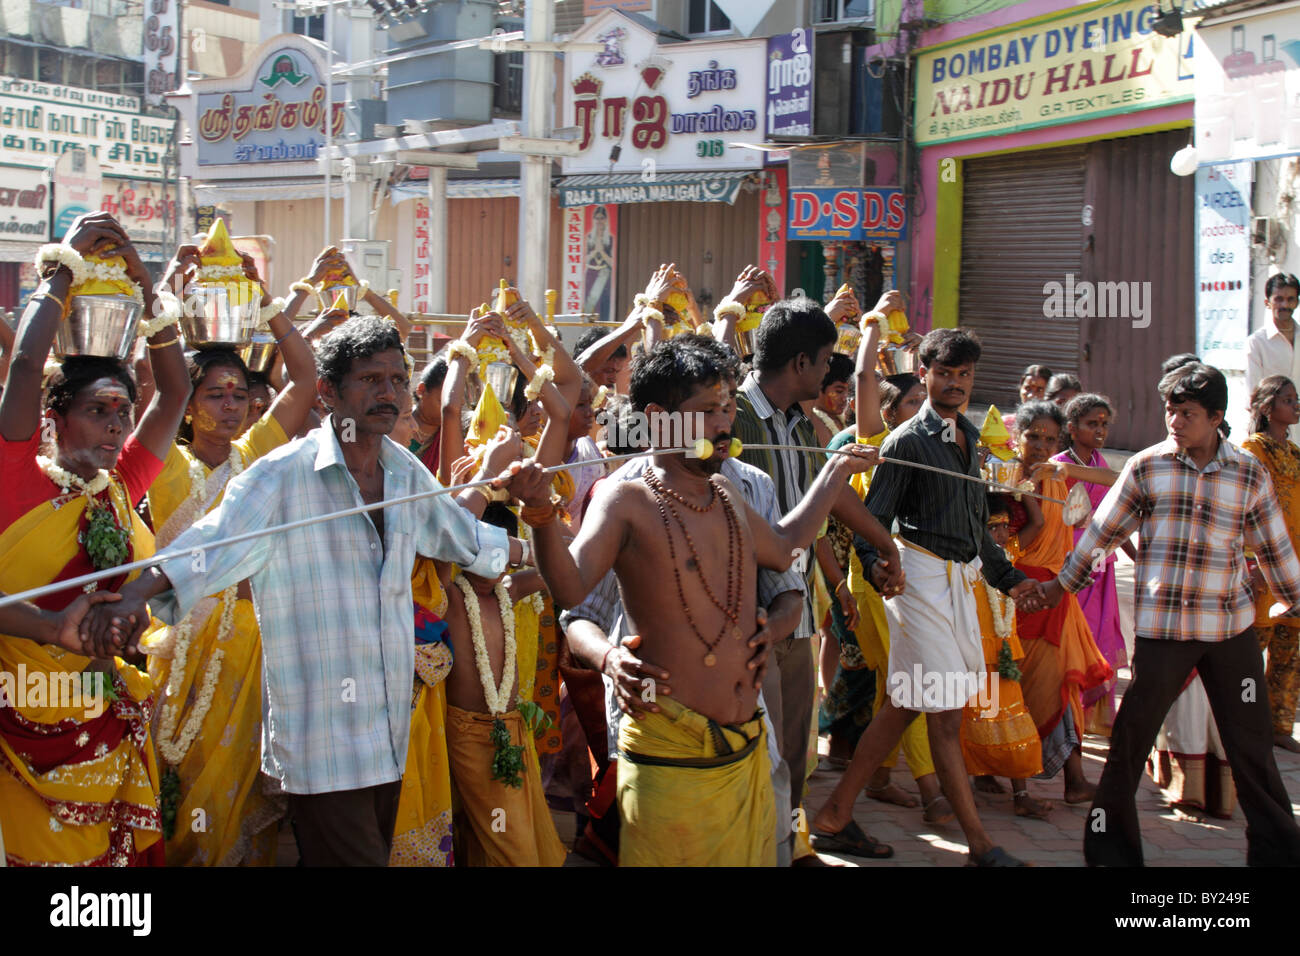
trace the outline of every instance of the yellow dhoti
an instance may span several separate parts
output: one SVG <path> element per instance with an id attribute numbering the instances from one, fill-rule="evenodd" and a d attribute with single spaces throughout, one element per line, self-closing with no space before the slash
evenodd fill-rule
<path id="1" fill-rule="evenodd" d="M 457 866 L 562 866 L 567 853 L 556 832 L 542 789 L 539 763 L 526 725 L 518 710 L 501 715 L 509 731 L 512 745 L 524 747 L 523 787 L 514 788 L 492 778 L 494 746 L 490 738 L 494 716 L 471 712 L 447 705 L 447 747 L 451 765 L 455 855 Z"/>
<path id="2" fill-rule="evenodd" d="M 618 801 L 621 819 L 619 862 L 621 866 L 776 866 L 775 809 L 763 724 L 759 715 L 741 725 L 721 725 L 663 696 L 657 702 L 662 712 L 621 723 L 619 739 Z"/>

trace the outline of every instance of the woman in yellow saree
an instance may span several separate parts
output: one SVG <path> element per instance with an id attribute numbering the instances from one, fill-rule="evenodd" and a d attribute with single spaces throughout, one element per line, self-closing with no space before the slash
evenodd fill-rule
<path id="1" fill-rule="evenodd" d="M 0 591 L 13 593 L 117 566 L 153 554 L 154 538 L 134 510 L 159 470 L 183 410 L 188 387 L 181 350 L 171 325 L 151 335 L 149 356 L 157 389 L 137 428 L 132 431 L 135 382 L 118 359 L 71 356 L 50 376 L 42 402 L 42 368 L 74 285 L 73 268 L 88 271 L 82 256 L 112 254 L 102 271 L 141 291 L 147 316 L 156 315 L 150 277 L 120 226 L 105 213 L 79 217 L 63 247 L 38 260 L 42 281 L 22 317 L 0 407 L 0 469 L 6 484 L 0 507 Z M 152 686 L 147 675 L 121 658 L 93 659 L 60 647 L 0 634 L 0 672 L 18 676 L 13 697 L 0 706 L 0 820 L 9 865 L 157 865 L 162 863 L 157 769 L 149 728 Z M 74 588 L 51 594 L 34 602 L 45 611 L 61 611 L 83 592 Z M 118 590 L 128 577 L 122 575 L 100 582 L 100 591 Z M 169 277 L 182 268 L 184 249 L 168 270 Z"/>
<path id="2" fill-rule="evenodd" d="M 261 773 L 261 642 L 251 593 L 246 582 L 205 599 L 176 626 L 159 626 L 141 641 L 157 691 L 156 743 L 163 768 L 162 806 L 167 865 L 272 865 L 285 800 Z M 179 440 L 171 445 L 161 474 L 149 490 L 149 502 L 159 547 L 164 548 L 222 500 L 227 483 L 259 458 L 282 445 L 303 425 L 314 397 L 315 367 L 312 351 L 291 322 L 306 296 L 296 290 L 285 311 L 268 320 L 284 360 L 287 383 L 266 413 L 241 434 L 249 408 L 248 370 L 232 350 L 202 349 L 189 360 L 189 380 L 193 386 Z M 335 260 L 322 252 L 312 276 L 329 268 Z M 244 257 L 247 280 L 259 282 L 250 258 Z M 262 307 L 270 312 L 271 298 L 263 292 Z"/>

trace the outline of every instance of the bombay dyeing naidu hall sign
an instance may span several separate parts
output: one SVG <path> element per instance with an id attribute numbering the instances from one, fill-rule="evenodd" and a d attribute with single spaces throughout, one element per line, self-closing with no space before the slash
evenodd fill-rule
<path id="1" fill-rule="evenodd" d="M 1184 20 L 1184 33 L 1172 39 L 1155 33 L 1151 25 L 1159 10 L 1152 2 L 1105 3 L 937 46 L 919 53 L 915 123 L 917 143 L 922 146 L 1079 121 L 1189 101 L 1193 98 L 1192 51 L 1194 21 Z"/>
<path id="2" fill-rule="evenodd" d="M 326 141 L 326 88 L 320 79 L 324 71 L 299 38 L 281 38 L 270 44 L 269 52 L 253 61 L 256 66 L 233 80 L 195 82 L 197 96 L 197 119 L 198 165 L 205 166 L 316 160 Z M 336 83 L 333 95 L 333 132 L 336 137 L 343 132 L 346 112 L 346 90 Z"/>
<path id="3" fill-rule="evenodd" d="M 733 144 L 762 142 L 765 134 L 766 44 L 765 39 L 656 44 L 656 36 L 636 21 L 615 10 L 608 10 L 575 33 L 574 40 L 605 44 L 603 52 L 570 54 L 565 57 L 563 125 L 579 128 L 579 156 L 563 158 L 563 173 L 639 173 L 648 191 L 660 171 L 757 169 L 762 165 L 762 152 Z"/>

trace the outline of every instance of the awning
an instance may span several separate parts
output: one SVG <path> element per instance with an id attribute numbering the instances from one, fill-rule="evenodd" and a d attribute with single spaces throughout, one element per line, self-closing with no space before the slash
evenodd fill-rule
<path id="1" fill-rule="evenodd" d="M 454 180 L 448 179 L 446 183 L 446 194 L 448 199 L 485 199 L 519 197 L 521 192 L 519 179 L 476 179 Z M 414 180 L 401 183 L 390 190 L 390 203 L 394 205 L 412 199 L 422 199 L 428 196 L 427 180 Z"/>
<path id="2" fill-rule="evenodd" d="M 754 174 L 750 171 L 716 171 L 706 172 L 661 173 L 648 180 L 638 173 L 604 174 L 569 176 L 562 180 L 559 186 L 560 202 L 563 207 L 594 205 L 660 202 L 722 202 L 734 204 L 743 181 Z"/>
<path id="3" fill-rule="evenodd" d="M 287 177 L 280 179 L 265 179 L 231 180 L 220 184 L 208 183 L 195 183 L 193 187 L 196 204 L 201 205 L 217 205 L 227 202 L 246 202 L 272 200 L 294 200 L 323 198 L 324 192 L 324 177 Z M 336 178 L 331 181 L 331 198 L 344 199 L 344 184 Z"/>

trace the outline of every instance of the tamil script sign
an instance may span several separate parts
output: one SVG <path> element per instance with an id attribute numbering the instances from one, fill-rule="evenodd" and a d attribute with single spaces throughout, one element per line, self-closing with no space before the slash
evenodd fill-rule
<path id="1" fill-rule="evenodd" d="M 736 146 L 763 142 L 766 77 L 766 40 L 726 40 L 658 45 L 656 35 L 637 21 L 615 10 L 607 10 L 575 33 L 575 40 L 605 44 L 600 53 L 569 53 L 565 58 L 563 125 L 580 129 L 579 155 L 562 159 L 564 173 L 640 173 L 652 179 L 661 172 L 706 169 L 757 169 L 763 164 L 761 151 Z"/>
<path id="2" fill-rule="evenodd" d="M 1074 10 L 931 48 L 919 53 L 915 122 L 917 142 L 922 146 L 1085 120 L 1188 101 L 1195 95 L 1192 67 L 1194 22 L 1185 20 L 1183 34 L 1167 38 L 1153 32 L 1152 21 L 1159 14 L 1156 3 L 1129 2 L 1095 4 L 1081 12 Z"/>
<path id="3" fill-rule="evenodd" d="M 771 37 L 767 42 L 767 128 L 769 136 L 811 136 L 813 131 L 813 46 L 811 29 L 804 28 Z"/>
<path id="4" fill-rule="evenodd" d="M 601 320 L 612 320 L 617 303 L 615 292 L 618 206 L 594 205 L 567 209 L 564 213 L 564 265 L 563 311 L 570 313 L 593 313 Z"/>
<path id="5" fill-rule="evenodd" d="M 1280 13 L 1253 12 L 1247 17 L 1199 29 L 1196 56 L 1195 132 L 1198 161 L 1206 164 L 1235 160 L 1257 160 L 1300 153 L 1300 16 L 1294 6 Z"/>
<path id="6" fill-rule="evenodd" d="M 145 19 L 143 35 L 145 84 L 145 100 L 152 105 L 164 105 L 164 94 L 176 89 L 178 85 L 177 78 L 180 41 L 180 25 L 179 21 L 181 0 L 145 0 Z"/>
<path id="7" fill-rule="evenodd" d="M 134 242 L 160 243 L 164 241 L 168 224 L 175 218 L 176 204 L 162 184 L 130 180 L 104 180 L 102 188 L 101 210 L 114 216 Z"/>
<path id="8" fill-rule="evenodd" d="M 576 182 L 562 182 L 559 188 L 561 207 L 654 202 L 723 202 L 734 205 L 744 178 L 732 174 L 728 176 L 683 178 L 659 177 L 642 181 L 635 178 L 633 182 L 610 182 L 598 183 L 582 182 L 596 177 L 575 177 Z"/>
<path id="9" fill-rule="evenodd" d="M 45 173 L 39 170 L 10 168 L 4 170 L 0 187 L 0 239 L 21 240 L 43 242 L 49 240 L 49 192 Z"/>
<path id="10" fill-rule="evenodd" d="M 907 237 L 907 203 L 902 190 L 893 188 L 856 189 L 807 188 L 790 190 L 787 232 L 790 239 L 811 240 L 900 241 Z"/>
<path id="11" fill-rule="evenodd" d="M 98 161 L 105 174 L 144 179 L 162 179 L 162 161 L 173 130 L 173 120 L 141 115 L 139 98 L 0 76 L 0 164 L 49 169 L 65 151 L 83 149 Z"/>
<path id="12" fill-rule="evenodd" d="M 271 49 L 235 80 L 204 81 L 194 84 L 197 92 L 198 165 L 203 166 L 316 160 L 326 141 L 326 89 L 320 79 L 326 71 L 301 38 L 291 37 L 269 45 Z M 346 94 L 344 86 L 336 84 L 333 94 L 333 136 L 343 133 L 346 113 Z"/>

